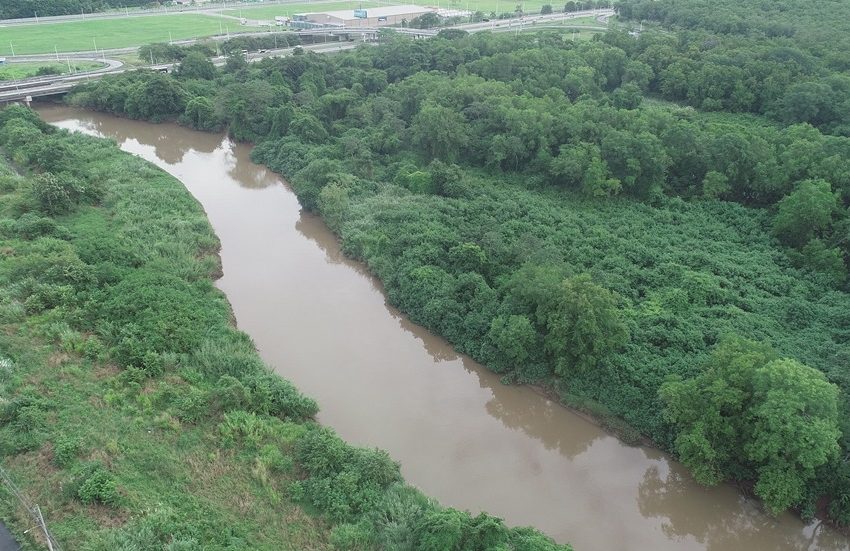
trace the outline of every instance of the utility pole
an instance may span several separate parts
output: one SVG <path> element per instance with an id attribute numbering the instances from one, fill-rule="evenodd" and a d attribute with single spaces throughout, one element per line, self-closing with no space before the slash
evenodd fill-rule
<path id="1" fill-rule="evenodd" d="M 97 54 L 98 50 L 96 43 L 96 39 L 97 38 L 93 37 L 93 41 L 94 47 L 95 55 Z"/>
<path id="2" fill-rule="evenodd" d="M 73 73 L 70 62 L 70 57 L 66 58 L 66 59 L 68 66 L 68 73 L 71 74 Z"/>
<path id="3" fill-rule="evenodd" d="M 12 55 L 12 57 L 15 57 L 15 54 L 13 45 L 11 41 L 9 42 Z"/>
<path id="4" fill-rule="evenodd" d="M 170 30 L 169 33 L 169 44 L 172 45 L 173 45 L 173 43 L 172 34 Z"/>
<path id="5" fill-rule="evenodd" d="M 59 60 L 58 49 L 57 45 L 54 45 L 54 48 L 57 61 Z"/>
<path id="6" fill-rule="evenodd" d="M 38 11 L 34 12 L 35 17 L 37 25 L 39 22 L 39 20 L 37 12 Z"/>

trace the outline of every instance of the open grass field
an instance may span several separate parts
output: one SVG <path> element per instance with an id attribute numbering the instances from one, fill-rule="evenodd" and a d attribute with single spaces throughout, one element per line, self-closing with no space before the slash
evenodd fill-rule
<path id="1" fill-rule="evenodd" d="M 301 3 L 225 10 L 220 13 L 232 16 L 253 19 L 272 19 L 276 16 L 283 16 L 298 13 L 303 13 L 372 7 L 405 4 L 410 4 L 450 9 L 490 12 L 513 12 L 517 5 L 521 5 L 526 12 L 538 13 L 543 5 L 551 4 L 555 12 L 563 10 L 563 2 L 548 0 L 532 0 L 519 2 L 507 0 L 411 0 L 388 1 L 384 0 L 368 2 L 361 2 L 350 0 L 341 2 L 305 2 Z"/>
<path id="2" fill-rule="evenodd" d="M 204 37 L 218 34 L 222 31 L 233 33 L 246 31 L 235 20 L 195 14 L 174 14 L 157 16 L 131 17 L 126 18 L 12 26 L 0 29 L 0 56 L 12 56 L 12 47 L 16 55 L 47 53 L 53 52 L 55 48 L 60 52 L 93 50 L 96 43 L 98 49 L 106 49 L 138 46 L 157 42 Z"/>
<path id="3" fill-rule="evenodd" d="M 79 72 L 92 70 L 104 66 L 103 63 L 89 61 L 71 60 L 70 61 L 71 70 L 69 72 L 69 65 L 65 60 L 59 61 L 43 62 L 21 63 L 10 63 L 0 67 L 0 81 L 17 80 L 37 76 L 38 71 L 42 68 L 47 67 L 54 69 L 59 72 L 53 74 L 66 74 L 70 72 Z"/>
<path id="4" fill-rule="evenodd" d="M 288 4 L 254 7 L 239 9 L 230 9 L 220 12 L 231 16 L 249 18 L 247 19 L 273 20 L 275 16 L 290 16 L 296 13 L 303 13 L 318 12 L 375 7 L 389 4 L 385 2 L 362 2 L 351 0 L 347 1 L 325 2 L 305 2 Z"/>

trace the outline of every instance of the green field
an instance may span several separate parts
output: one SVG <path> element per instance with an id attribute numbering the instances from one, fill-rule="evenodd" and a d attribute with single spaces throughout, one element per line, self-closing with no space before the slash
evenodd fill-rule
<path id="1" fill-rule="evenodd" d="M 319 12 L 360 8 L 375 7 L 386 4 L 382 2 L 336 1 L 338 2 L 306 2 L 289 4 L 238 9 L 229 9 L 222 12 L 224 14 L 237 17 L 244 17 L 250 19 L 273 20 L 275 16 L 289 16 L 296 13 L 302 13 Z"/>
<path id="2" fill-rule="evenodd" d="M 551 4 L 555 12 L 562 11 L 563 3 L 544 0 L 536 0 L 517 2 L 506 0 L 443 0 L 439 1 L 419 0 L 407 0 L 396 2 L 382 0 L 375 2 L 360 2 L 351 0 L 342 2 L 305 2 L 301 3 L 226 10 L 220 13 L 228 15 L 253 19 L 272 19 L 276 16 L 291 15 L 295 13 L 305 13 L 370 7 L 407 4 L 462 10 L 481 11 L 486 13 L 495 12 L 513 12 L 519 3 L 526 12 L 537 13 L 544 4 Z M 582 19 L 594 20 L 590 17 Z"/>
<path id="3" fill-rule="evenodd" d="M 0 81 L 23 79 L 32 77 L 37 75 L 38 70 L 44 67 L 54 68 L 59 72 L 55 74 L 66 74 L 70 72 L 77 72 L 88 71 L 105 66 L 99 62 L 75 60 L 71 59 L 70 62 L 71 70 L 65 60 L 60 61 L 21 63 L 7 64 L 0 67 Z"/>
<path id="4" fill-rule="evenodd" d="M 169 15 L 147 16 L 112 19 L 12 26 L 1 29 L 0 56 L 11 56 L 13 46 L 15 55 L 33 54 L 54 52 L 54 48 L 61 52 L 94 50 L 95 42 L 98 49 L 107 49 L 137 46 L 153 43 L 218 35 L 221 30 L 232 33 L 245 31 L 247 27 L 242 27 L 234 20 L 195 14 L 173 14 Z"/>

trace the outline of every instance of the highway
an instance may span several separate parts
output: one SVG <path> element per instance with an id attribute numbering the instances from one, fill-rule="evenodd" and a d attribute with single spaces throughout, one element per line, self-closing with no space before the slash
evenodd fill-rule
<path id="1" fill-rule="evenodd" d="M 305 45 L 300 48 L 318 53 L 332 53 L 355 48 L 362 43 L 373 43 L 381 30 L 391 30 L 424 38 L 435 36 L 440 30 L 450 28 L 464 30 L 471 33 L 480 32 L 518 32 L 535 28 L 556 26 L 569 28 L 568 21 L 575 18 L 593 16 L 603 21 L 614 14 L 614 10 L 587 10 L 568 14 L 558 13 L 543 15 L 536 14 L 517 18 L 463 24 L 437 29 L 418 29 L 387 27 L 381 28 L 315 29 L 300 34 L 348 35 L 354 41 L 342 41 Z M 78 52 L 67 55 L 76 59 L 94 59 L 106 62 L 108 67 L 74 75 L 38 77 L 17 81 L 0 83 L 0 104 L 65 93 L 79 83 L 99 78 L 109 74 L 117 74 L 136 69 L 124 66 L 120 61 L 109 59 L 107 55 L 131 53 L 139 48 L 126 49 L 98 52 L 99 58 L 92 57 L 90 52 Z M 248 53 L 248 62 L 255 62 L 264 58 L 290 55 L 295 48 L 285 48 L 262 52 Z M 14 61 L 43 61 L 56 59 L 53 54 L 18 56 Z M 176 64 L 163 64 L 146 67 L 153 70 L 171 71 Z M 225 57 L 213 58 L 213 63 L 219 66 L 225 64 Z M 607 28 L 601 25 L 597 27 L 579 26 L 573 28 L 600 30 Z M 196 40 L 189 40 L 182 43 L 191 44 Z M 213 37 L 217 39 L 226 39 L 226 37 Z M 265 32 L 256 35 L 269 34 Z"/>

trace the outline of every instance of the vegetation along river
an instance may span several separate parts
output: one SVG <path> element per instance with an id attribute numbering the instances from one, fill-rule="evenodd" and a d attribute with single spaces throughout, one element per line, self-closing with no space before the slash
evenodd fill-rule
<path id="1" fill-rule="evenodd" d="M 475 511 L 485 509 L 514 525 L 533 525 L 581 551 L 672 550 L 755 551 L 759 550 L 850 550 L 847 539 L 816 521 L 806 524 L 788 513 L 774 519 L 762 513 L 758 505 L 728 486 L 706 489 L 694 483 L 683 467 L 655 449 L 627 446 L 589 422 L 526 388 L 501 385 L 497 376 L 457 353 L 443 340 L 413 324 L 387 304 L 380 285 L 362 266 L 343 257 L 335 238 L 318 217 L 302 211 L 294 195 L 277 175 L 249 161 L 249 146 L 237 145 L 221 135 L 199 133 L 171 124 L 154 125 L 57 106 L 43 106 L 38 109 L 44 119 L 60 127 L 115 139 L 123 149 L 149 160 L 180 179 L 203 206 L 220 239 L 224 276 L 218 283 L 232 305 L 240 328 L 252 336 L 266 362 L 321 404 L 320 420 L 353 444 L 382 447 L 401 463 L 405 478 L 448 505 Z"/>

